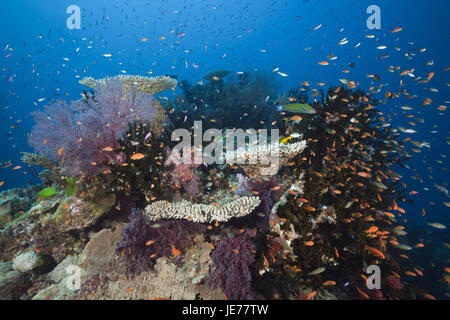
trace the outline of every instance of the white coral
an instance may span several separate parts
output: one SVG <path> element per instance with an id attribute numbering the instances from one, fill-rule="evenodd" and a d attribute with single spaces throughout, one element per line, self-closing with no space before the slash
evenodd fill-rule
<path id="1" fill-rule="evenodd" d="M 177 80 L 173 78 L 167 76 L 147 77 L 136 75 L 118 75 L 113 78 L 119 78 L 122 82 L 126 91 L 127 91 L 134 85 L 136 85 L 137 92 L 141 91 L 150 94 L 154 94 L 159 93 L 168 89 L 175 88 L 177 84 Z M 86 77 L 79 81 L 79 83 L 94 89 L 97 84 L 105 84 L 108 77 L 101 79 L 95 79 L 91 77 Z"/>
<path id="2" fill-rule="evenodd" d="M 284 165 L 296 155 L 302 152 L 306 146 L 306 141 L 304 140 L 295 143 L 285 144 L 276 142 L 276 143 L 259 145 L 254 145 L 247 147 L 242 147 L 234 151 L 227 150 L 226 155 L 226 161 L 228 165 L 232 165 L 236 163 L 240 165 L 249 177 L 256 178 L 263 176 L 274 175 L 278 172 L 280 166 Z"/>
<path id="3" fill-rule="evenodd" d="M 241 217 L 250 214 L 260 203 L 260 199 L 257 197 L 241 197 L 222 206 L 218 206 L 203 204 L 193 204 L 187 201 L 185 201 L 170 203 L 166 201 L 157 201 L 146 207 L 145 212 L 150 221 L 153 221 L 163 219 L 183 219 L 201 223 L 210 223 L 214 221 L 224 222 L 234 217 Z"/>

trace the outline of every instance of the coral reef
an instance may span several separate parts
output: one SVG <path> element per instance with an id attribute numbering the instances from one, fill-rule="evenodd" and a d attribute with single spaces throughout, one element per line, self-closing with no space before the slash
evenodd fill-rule
<path id="1" fill-rule="evenodd" d="M 303 158 L 292 169 L 291 175 L 303 175 L 304 185 L 296 190 L 289 190 L 274 208 L 273 222 L 280 221 L 279 226 L 274 223 L 272 230 L 277 236 L 271 240 L 274 258 L 268 269 L 260 275 L 266 289 L 272 287 L 272 293 L 266 293 L 268 298 L 274 294 L 284 299 L 294 298 L 299 293 L 299 286 L 304 284 L 317 289 L 327 279 L 332 279 L 339 284 L 348 281 L 341 275 L 356 274 L 364 272 L 364 265 L 374 264 L 379 265 L 385 278 L 394 272 L 401 272 L 401 266 L 391 258 L 387 258 L 388 246 L 394 239 L 386 230 L 390 230 L 396 221 L 390 217 L 391 205 L 394 200 L 405 201 L 397 181 L 391 178 L 392 166 L 400 165 L 407 159 L 396 136 L 392 136 L 389 129 L 380 125 L 383 120 L 380 112 L 374 106 L 378 103 L 368 98 L 362 91 L 353 91 L 340 87 L 330 89 L 327 95 L 310 105 L 317 110 L 317 115 L 307 115 L 300 123 L 293 121 L 288 130 L 301 134 L 309 145 L 302 154 Z M 366 297 L 357 288 L 362 287 L 361 280 L 357 280 L 344 291 L 350 296 Z M 278 238 L 289 245 L 289 250 L 273 250 L 274 240 Z M 304 91 L 292 91 L 293 98 L 302 103 L 307 103 L 307 97 Z M 369 179 L 375 179 L 380 183 L 370 183 Z M 382 151 L 390 149 L 389 153 Z"/>
<path id="2" fill-rule="evenodd" d="M 40 174 L 42 184 L 30 188 L 4 191 L 0 203 L 0 259 L 9 262 L 0 266 L 0 297 L 31 299 L 218 299 L 398 299 L 411 297 L 416 289 L 399 275 L 407 270 L 422 273 L 399 252 L 405 232 L 397 226 L 404 210 L 400 206 L 408 200 L 396 169 L 409 158 L 395 132 L 385 124 L 384 114 L 377 108 L 379 101 L 352 86 L 331 87 L 326 94 L 316 90 L 309 98 L 307 87 L 291 89 L 288 94 L 278 95 L 278 85 L 271 74 L 258 71 L 235 74 L 224 69 L 205 74 L 204 81 L 192 86 L 187 80 L 180 83 L 182 91 L 173 101 L 155 100 L 153 95 L 176 86 L 178 81 L 171 77 L 116 76 L 98 80 L 88 77 L 79 82 L 96 90 L 84 93 L 82 99 L 69 104 L 59 101 L 34 114 L 36 122 L 28 141 L 38 153 L 25 153 L 22 158 L 34 175 L 38 176 L 33 166 L 45 168 Z M 194 148 L 187 148 L 190 162 L 178 161 L 171 135 L 175 129 L 193 129 L 195 120 L 202 121 L 202 129 L 280 129 L 280 136 L 271 134 L 266 144 L 245 143 L 232 151 L 228 149 L 223 163 L 193 163 Z M 381 270 L 382 289 L 367 291 L 363 275 L 368 265 L 378 265 Z M 81 266 L 81 289 L 68 289 L 67 266 Z M 274 106 L 293 102 L 307 105 L 316 112 L 292 116 L 288 108 L 280 111 Z M 223 134 L 216 138 L 225 145 L 231 137 Z"/>

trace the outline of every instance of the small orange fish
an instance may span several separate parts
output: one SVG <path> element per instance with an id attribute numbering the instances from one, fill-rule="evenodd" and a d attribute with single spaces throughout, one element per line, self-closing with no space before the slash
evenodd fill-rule
<path id="1" fill-rule="evenodd" d="M 109 152 L 115 150 L 113 148 L 108 146 L 109 147 L 106 147 L 102 148 L 102 151 L 106 151 Z"/>
<path id="2" fill-rule="evenodd" d="M 365 172 L 358 172 L 357 175 L 363 177 L 367 178 L 371 177 L 371 175 Z"/>
<path id="3" fill-rule="evenodd" d="M 131 156 L 131 160 L 139 160 L 145 157 L 145 155 L 141 153 L 136 153 Z"/>
<path id="4" fill-rule="evenodd" d="M 306 298 L 306 300 L 312 300 L 314 296 L 315 296 L 317 292 L 316 291 L 312 291 Z"/>
<path id="5" fill-rule="evenodd" d="M 172 250 L 172 254 L 175 256 L 177 256 L 181 254 L 181 251 L 177 250 L 172 244 L 171 246 Z"/>
<path id="6" fill-rule="evenodd" d="M 376 256 L 380 257 L 381 259 L 385 259 L 385 257 L 383 253 L 379 250 L 376 248 L 370 247 L 366 245 L 366 250 Z"/>
<path id="7" fill-rule="evenodd" d="M 307 246 L 313 246 L 314 244 L 314 242 L 312 241 L 307 241 L 303 243 Z"/>
<path id="8" fill-rule="evenodd" d="M 129 293 L 134 291 L 134 289 L 130 288 L 126 288 L 126 291 L 129 292 Z"/>
<path id="9" fill-rule="evenodd" d="M 57 152 L 58 156 L 61 156 L 64 150 L 64 146 L 63 146 L 59 148 Z"/>
<path id="10" fill-rule="evenodd" d="M 156 242 L 154 241 L 156 240 L 150 240 L 146 242 L 147 247 L 148 246 Z"/>
<path id="11" fill-rule="evenodd" d="M 395 200 L 393 200 L 393 210 L 398 210 L 398 206 Z"/>
<path id="12" fill-rule="evenodd" d="M 318 62 L 319 65 L 325 66 L 329 65 L 329 62 L 325 61 Z"/>
<path id="13" fill-rule="evenodd" d="M 431 300 L 435 300 L 437 299 L 433 296 L 427 293 L 423 293 L 422 295 L 426 298 Z"/>
<path id="14" fill-rule="evenodd" d="M 298 115 L 295 115 L 291 117 L 290 120 L 293 121 L 301 121 L 302 119 L 302 117 Z"/>
<path id="15" fill-rule="evenodd" d="M 264 266 L 265 265 L 267 267 L 269 267 L 269 263 L 267 259 L 263 253 Z"/>
<path id="16" fill-rule="evenodd" d="M 360 295 L 366 299 L 369 299 L 369 296 L 364 292 L 357 287 L 356 288 Z"/>
<path id="17" fill-rule="evenodd" d="M 402 31 L 402 28 L 401 27 L 397 27 L 395 28 L 390 32 L 395 33 Z"/>
<path id="18" fill-rule="evenodd" d="M 327 280 L 329 281 L 325 281 L 322 285 L 324 286 L 328 286 L 335 285 L 336 283 L 336 282 L 332 280 Z"/>

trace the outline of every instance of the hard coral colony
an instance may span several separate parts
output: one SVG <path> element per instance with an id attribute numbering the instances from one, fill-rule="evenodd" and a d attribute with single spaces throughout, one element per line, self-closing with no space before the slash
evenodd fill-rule
<path id="1" fill-rule="evenodd" d="M 383 107 L 402 95 L 412 97 L 404 88 L 377 98 L 384 85 L 363 90 L 356 81 L 341 79 L 326 90 L 322 82 L 315 89 L 306 81 L 284 93 L 277 78 L 289 76 L 277 67 L 267 72 L 257 69 L 250 71 L 211 70 L 196 84 L 167 75 L 155 76 L 121 75 L 99 79 L 86 77 L 78 82 L 86 88 L 81 99 L 68 103 L 59 99 L 32 113 L 35 123 L 27 140 L 36 153 L 24 153 L 22 160 L 42 183 L 4 191 L 0 200 L 0 281 L 0 299 L 225 299 L 240 300 L 263 299 L 309 300 L 330 299 L 386 300 L 436 298 L 424 289 L 424 269 L 406 254 L 424 246 L 419 232 L 409 238 L 404 226 L 407 207 L 418 192 L 408 189 L 400 173 L 412 158 L 402 134 L 413 134 L 414 129 L 393 128 L 394 117 Z M 197 152 L 203 155 L 214 142 L 226 149 L 224 158 L 211 164 L 203 157 L 197 162 Z M 183 149 L 183 162 L 176 157 L 179 129 L 191 133 L 195 145 Z M 65 288 L 67 275 L 62 271 L 71 266 L 80 267 L 80 286 L 72 291 Z M 370 268 L 379 271 L 376 289 L 370 288 Z M 331 68 L 332 54 L 317 64 L 322 68 Z M 227 130 L 245 135 L 242 141 L 221 133 Z M 249 132 L 270 133 L 263 139 L 251 139 Z M 195 129 L 200 122 L 204 131 L 215 134 L 196 136 Z M 180 48 L 185 33 L 172 31 Z M 183 59 L 186 68 L 199 69 L 199 65 Z M 430 147 L 426 142 L 414 142 L 416 150 Z M 443 230 L 446 225 L 429 221 L 428 226 Z M 372 82 L 381 80 L 379 75 L 367 75 Z M 412 68 L 399 75 L 414 77 Z M 436 185 L 437 189 L 449 196 L 445 186 Z M 435 75 L 430 73 L 421 83 L 428 83 Z M 113 53 L 104 53 L 102 58 L 113 59 Z M 345 38 L 338 43 L 342 47 L 349 41 Z M 440 285 L 448 284 L 448 273 Z M 275 156 L 275 163 L 264 161 Z M 139 42 L 151 41 L 144 36 Z M 424 99 L 424 107 L 432 103 Z M 312 32 L 322 29 L 321 23 Z M 6 283 L 12 277 L 15 284 Z M 165 41 L 167 34 L 158 38 Z"/>

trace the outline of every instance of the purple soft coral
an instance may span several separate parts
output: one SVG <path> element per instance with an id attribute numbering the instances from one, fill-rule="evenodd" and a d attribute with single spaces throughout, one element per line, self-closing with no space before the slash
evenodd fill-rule
<path id="1" fill-rule="evenodd" d="M 97 84 L 95 97 L 89 97 L 85 99 L 72 102 L 71 107 L 64 102 L 58 102 L 49 106 L 45 106 L 44 111 L 33 112 L 36 122 L 29 138 L 29 143 L 35 150 L 39 151 L 54 161 L 61 162 L 66 170 L 66 174 L 73 176 L 83 173 L 90 175 L 95 175 L 105 170 L 107 163 L 122 163 L 124 159 L 123 155 L 112 151 L 119 148 L 118 140 L 127 129 L 130 122 L 137 121 L 152 121 L 156 114 L 156 109 L 153 103 L 153 96 L 145 93 L 137 94 L 135 85 L 126 92 L 120 79 L 110 78 L 103 84 Z"/>
<path id="2" fill-rule="evenodd" d="M 178 249 L 186 248 L 190 243 L 189 238 L 190 233 L 199 233 L 204 230 L 202 225 L 183 220 L 167 220 L 149 223 L 141 210 L 133 209 L 129 218 L 129 222 L 122 231 L 121 238 L 116 248 L 116 253 L 123 256 L 128 267 L 128 272 L 141 272 L 148 271 L 154 264 L 156 259 L 160 257 L 169 256 L 172 254 L 172 244 Z"/>
<path id="3" fill-rule="evenodd" d="M 217 245 L 217 247 L 211 255 L 213 261 L 213 265 L 210 280 L 210 286 L 214 289 L 218 287 L 222 289 L 228 299 L 243 299 L 247 300 L 257 298 L 251 286 L 252 276 L 251 277 L 250 267 L 255 260 L 254 256 L 255 244 L 250 240 L 245 232 L 237 234 L 230 238 L 224 234 L 225 238 Z"/>

